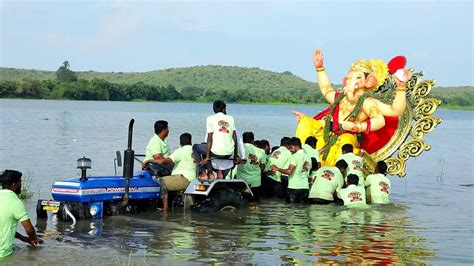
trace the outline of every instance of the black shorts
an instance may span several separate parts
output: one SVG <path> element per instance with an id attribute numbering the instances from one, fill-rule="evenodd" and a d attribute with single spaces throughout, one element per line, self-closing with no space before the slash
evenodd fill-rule
<path id="1" fill-rule="evenodd" d="M 310 198 L 309 201 L 310 205 L 311 204 L 326 205 L 334 202 L 335 201 L 324 200 L 326 199 L 314 198 Z"/>
<path id="2" fill-rule="evenodd" d="M 281 183 L 267 176 L 262 176 L 262 196 L 269 197 L 273 197 L 284 198 L 285 194 L 285 191 Z"/>
<path id="3" fill-rule="evenodd" d="M 253 202 L 258 201 L 260 199 L 262 192 L 262 186 L 258 186 L 260 187 L 252 187 L 250 188 L 252 192 L 253 196 L 253 198 L 249 201 Z"/>
<path id="4" fill-rule="evenodd" d="M 308 199 L 309 191 L 309 189 L 292 189 L 288 188 L 287 191 L 286 198 L 285 198 L 288 203 L 306 203 Z"/>

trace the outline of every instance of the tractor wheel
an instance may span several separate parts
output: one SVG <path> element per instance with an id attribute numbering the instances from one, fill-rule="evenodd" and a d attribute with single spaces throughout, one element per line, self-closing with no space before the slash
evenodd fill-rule
<path id="1" fill-rule="evenodd" d="M 37 203 L 36 210 L 37 218 L 40 219 L 46 219 L 48 218 L 47 211 L 42 209 L 44 208 L 43 207 L 41 203 L 44 200 L 38 200 Z"/>
<path id="2" fill-rule="evenodd" d="M 239 209 L 246 208 L 248 204 L 247 205 L 247 201 L 243 198 L 240 192 L 230 189 L 223 189 L 225 190 L 220 190 L 194 207 L 193 210 L 198 212 L 209 213 L 220 211 L 234 211 L 235 209 Z"/>

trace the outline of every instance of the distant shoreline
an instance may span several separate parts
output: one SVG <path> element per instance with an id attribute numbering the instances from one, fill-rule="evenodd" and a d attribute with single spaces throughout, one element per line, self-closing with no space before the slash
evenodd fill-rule
<path id="1" fill-rule="evenodd" d="M 60 99 L 48 99 L 26 98 L 0 98 L 0 99 L 4 99 L 9 100 L 7 99 L 24 100 L 37 100 L 60 101 L 85 101 L 83 102 L 91 101 L 98 102 L 96 101 L 109 102 L 152 102 L 175 103 L 207 103 L 211 104 L 213 102 L 207 101 L 191 101 L 187 100 L 165 101 L 149 101 L 142 99 L 137 99 L 130 101 L 113 101 L 91 100 L 82 100 Z M 312 104 L 310 103 L 296 103 L 274 102 L 247 102 L 244 101 L 240 102 L 228 102 L 228 104 L 236 104 L 257 105 L 280 106 L 295 106 L 312 107 L 310 106 L 317 107 L 327 107 L 329 104 L 317 103 Z M 437 109 L 451 110 L 474 111 L 474 106 L 469 106 L 447 105 L 440 105 Z"/>

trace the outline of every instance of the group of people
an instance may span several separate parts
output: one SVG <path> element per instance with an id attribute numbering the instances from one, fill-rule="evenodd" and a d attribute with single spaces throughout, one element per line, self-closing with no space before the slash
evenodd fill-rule
<path id="1" fill-rule="evenodd" d="M 271 147 L 267 140 L 255 140 L 254 132 L 244 132 L 241 136 L 237 133 L 233 117 L 227 114 L 226 105 L 223 101 L 219 100 L 213 103 L 213 109 L 215 114 L 208 117 L 206 123 L 206 142 L 192 145 L 192 135 L 184 132 L 180 137 L 180 147 L 171 154 L 167 140 L 169 129 L 167 121 L 161 120 L 155 122 L 155 133 L 147 145 L 143 169 L 154 169 L 166 167 L 170 169 L 169 174 L 156 179 L 162 186 L 161 194 L 164 211 L 168 205 L 168 191 L 176 191 L 183 190 L 196 178 L 203 181 L 225 178 L 229 176 L 246 181 L 251 189 L 255 199 L 262 197 L 275 197 L 284 199 L 290 203 L 307 203 L 317 204 L 342 203 L 348 206 L 364 205 L 368 202 L 375 203 L 389 203 L 390 181 L 386 176 L 387 166 L 383 161 L 378 162 L 375 173 L 365 177 L 363 173 L 363 159 L 354 153 L 354 148 L 351 144 L 347 144 L 342 147 L 342 154 L 337 160 L 334 166 L 328 165 L 321 167 L 320 155 L 317 149 L 317 139 L 311 136 L 307 138 L 303 144 L 298 137 L 283 137 L 280 142 L 280 146 Z"/>
<path id="2" fill-rule="evenodd" d="M 394 58 L 387 64 L 381 60 L 357 60 L 351 66 L 348 73 L 343 79 L 344 89 L 335 91 L 325 69 L 322 51 L 316 50 L 312 58 L 321 92 L 331 106 L 313 117 L 309 117 L 300 112 L 294 112 L 299 120 L 295 138 L 283 137 L 279 146 L 271 149 L 267 140 L 255 141 L 253 132 L 244 132 L 241 138 L 237 133 L 233 117 L 226 114 L 226 104 L 222 101 L 214 101 L 213 108 L 215 114 L 207 118 L 205 143 L 192 145 L 192 135 L 186 132 L 180 136 L 180 147 L 171 154 L 167 141 L 169 130 L 167 121 L 161 120 L 155 122 L 154 129 L 155 133 L 147 145 L 143 167 L 154 172 L 162 189 L 161 193 L 164 211 L 168 205 L 168 191 L 184 190 L 193 179 L 207 180 L 222 179 L 229 175 L 247 181 L 256 198 L 263 196 L 284 198 L 291 203 L 309 202 L 315 204 L 325 204 L 342 202 L 348 206 L 361 206 L 367 203 L 389 203 L 390 181 L 386 176 L 388 166 L 382 161 L 378 162 L 374 173 L 367 176 L 363 174 L 363 159 L 355 153 L 354 145 L 358 147 L 358 136 L 363 136 L 364 145 L 373 151 L 383 146 L 397 128 L 398 118 L 404 113 L 407 103 L 407 84 L 412 74 L 405 68 L 406 58 L 399 56 Z M 6 169 L 0 177 L 1 188 L 0 196 L 0 258 L 12 254 L 12 245 L 14 237 L 34 245 L 39 244 L 43 241 L 38 239 L 29 219 L 24 206 L 17 196 L 21 187 L 21 172 Z M 374 98 L 369 94 L 390 83 L 395 84 L 393 101 L 389 104 Z M 28 236 L 24 236 L 16 232 L 16 226 L 18 222 L 22 224 Z M 324 146 L 324 153 L 320 156 L 317 150 Z"/>

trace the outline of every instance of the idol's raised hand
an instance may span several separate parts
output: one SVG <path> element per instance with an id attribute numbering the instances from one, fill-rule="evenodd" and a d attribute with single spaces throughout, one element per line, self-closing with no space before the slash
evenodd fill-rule
<path id="1" fill-rule="evenodd" d="M 407 83 L 410 79 L 411 77 L 411 73 L 405 68 L 398 70 L 396 73 L 392 74 L 394 80 L 398 88 L 406 88 Z"/>
<path id="2" fill-rule="evenodd" d="M 316 50 L 314 53 L 313 58 L 313 62 L 315 69 L 323 67 L 324 61 L 324 57 L 321 51 L 320 50 Z"/>

